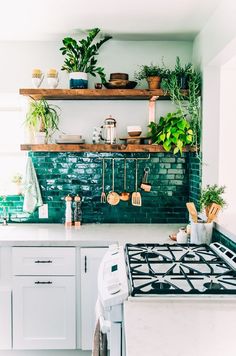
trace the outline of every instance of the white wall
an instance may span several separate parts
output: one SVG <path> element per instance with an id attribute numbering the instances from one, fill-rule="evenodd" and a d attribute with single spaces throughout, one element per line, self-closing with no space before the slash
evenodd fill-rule
<path id="1" fill-rule="evenodd" d="M 228 213 L 235 212 L 236 206 L 236 186 L 235 182 L 236 178 L 235 155 L 235 143 L 236 123 L 236 119 L 235 108 L 236 110 L 235 95 L 236 67 L 233 69 L 225 67 L 221 71 L 221 96 L 220 119 L 220 131 L 219 144 L 220 148 L 219 153 L 219 183 L 227 186 L 225 197 L 228 204 Z"/>
<path id="2" fill-rule="evenodd" d="M 83 134 L 88 141 L 91 141 L 93 127 L 101 125 L 106 117 L 111 114 L 118 122 L 119 136 L 126 134 L 126 125 L 141 124 L 145 133 L 148 120 L 148 103 L 144 101 L 94 101 L 62 102 L 54 102 L 61 107 L 61 128 L 63 132 Z M 32 87 L 31 80 L 31 73 L 33 68 L 40 68 L 45 74 L 49 68 L 60 69 L 63 62 L 63 58 L 59 49 L 62 43 L 56 42 L 2 42 L 0 45 L 0 51 L 1 55 L 0 62 L 0 93 L 13 92 L 18 92 L 19 88 Z M 159 42 L 135 41 L 117 41 L 111 40 L 104 45 L 100 52 L 99 60 L 99 64 L 104 67 L 109 79 L 110 72 L 126 72 L 130 74 L 130 78 L 132 81 L 134 71 L 138 69 L 138 65 L 144 64 L 157 63 L 161 64 L 162 56 L 167 65 L 174 65 L 176 56 L 180 56 L 181 60 L 185 63 L 191 60 L 192 54 L 192 42 L 168 41 Z M 174 110 L 174 106 L 169 102 L 159 102 L 157 105 L 157 117 L 169 111 Z M 66 72 L 61 72 L 60 77 L 60 83 L 59 87 L 63 88 L 68 87 L 68 80 Z M 94 87 L 94 79 L 91 77 L 90 87 Z M 41 87 L 47 87 L 45 79 Z"/>
<path id="3" fill-rule="evenodd" d="M 236 4 L 235 0 L 223 0 L 208 22 L 196 38 L 193 45 L 193 61 L 201 67 L 203 74 L 203 185 L 217 183 L 219 183 L 219 174 L 220 132 L 219 130 L 220 126 L 221 94 L 220 96 L 221 76 L 221 66 L 225 64 L 229 59 L 236 55 L 236 23 L 235 18 L 236 8 Z"/>
<path id="4" fill-rule="evenodd" d="M 236 9 L 236 0 L 222 0 L 218 7 L 209 20 L 205 26 L 201 31 L 194 41 L 193 52 L 193 58 L 195 62 L 203 66 L 213 64 L 220 56 L 224 57 L 224 62 L 230 59 L 232 55 L 229 53 L 227 57 L 225 53 L 223 56 L 223 51 L 227 48 L 235 53 L 236 47 L 231 45 L 235 41 L 236 35 L 236 23 L 235 19 Z"/>

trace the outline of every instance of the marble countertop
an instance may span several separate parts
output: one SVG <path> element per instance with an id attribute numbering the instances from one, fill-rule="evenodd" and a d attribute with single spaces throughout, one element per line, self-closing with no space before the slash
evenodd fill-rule
<path id="1" fill-rule="evenodd" d="M 96 246 L 100 247 L 115 243 L 122 245 L 127 242 L 134 243 L 143 242 L 170 243 L 169 234 L 177 232 L 180 225 L 178 224 L 91 224 L 83 225 L 79 228 L 65 228 L 65 226 L 61 224 L 11 224 L 7 226 L 0 226 L 0 246 L 79 246 L 83 247 Z"/>

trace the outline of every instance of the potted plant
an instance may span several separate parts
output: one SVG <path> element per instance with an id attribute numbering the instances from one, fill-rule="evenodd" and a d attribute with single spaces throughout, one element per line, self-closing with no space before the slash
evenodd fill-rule
<path id="1" fill-rule="evenodd" d="M 165 69 L 151 63 L 148 67 L 148 65 L 141 65 L 139 71 L 135 73 L 135 78 L 139 81 L 145 79 L 147 80 L 150 91 L 152 89 L 156 89 L 160 88 L 160 85 L 162 77 L 165 75 Z"/>
<path id="2" fill-rule="evenodd" d="M 188 63 L 184 66 L 181 65 L 181 62 L 179 57 L 177 55 L 176 60 L 176 62 L 174 72 L 177 78 L 178 84 L 180 89 L 188 89 L 189 87 L 188 80 L 189 82 L 190 73 L 192 68 L 192 64 L 190 63 Z"/>
<path id="3" fill-rule="evenodd" d="M 54 105 L 48 104 L 47 100 L 40 100 L 36 101 L 31 101 L 30 104 L 29 110 L 26 116 L 26 120 L 25 122 L 26 126 L 34 132 L 35 142 L 36 143 L 40 144 L 49 142 L 53 134 L 58 128 L 59 120 L 58 107 Z"/>
<path id="4" fill-rule="evenodd" d="M 211 207 L 212 204 L 215 203 L 219 205 L 223 208 L 226 204 L 226 203 L 222 196 L 224 194 L 226 186 L 219 186 L 216 184 L 213 185 L 207 185 L 206 188 L 201 191 L 200 202 L 201 209 L 205 208 L 206 215 L 208 218 L 209 211 Z"/>
<path id="5" fill-rule="evenodd" d="M 88 87 L 88 73 L 95 77 L 97 73 L 101 77 L 101 82 L 104 83 L 105 79 L 104 68 L 97 66 L 97 60 L 98 52 L 101 46 L 112 37 L 110 36 L 106 36 L 102 39 L 95 43 L 95 37 L 99 34 L 100 30 L 98 27 L 93 29 L 89 30 L 87 37 L 83 39 L 78 42 L 74 39 L 70 37 L 65 37 L 62 42 L 64 46 L 60 48 L 63 56 L 66 56 L 62 70 L 66 70 L 69 74 L 70 88 L 75 89 Z"/>
<path id="6" fill-rule="evenodd" d="M 174 155 L 179 152 L 182 154 L 183 147 L 187 145 L 192 143 L 193 137 L 193 132 L 188 121 L 186 119 L 182 114 L 183 113 L 179 110 L 173 113 L 169 113 L 164 117 L 160 117 L 159 123 L 151 122 L 148 127 L 150 128 L 149 136 L 151 137 L 154 144 L 161 144 L 167 152 L 173 151 Z"/>

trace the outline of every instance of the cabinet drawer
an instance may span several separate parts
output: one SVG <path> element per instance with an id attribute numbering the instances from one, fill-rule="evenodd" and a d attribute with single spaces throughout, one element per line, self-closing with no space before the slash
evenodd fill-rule
<path id="1" fill-rule="evenodd" d="M 16 275 L 75 275 L 75 248 L 71 247 L 13 247 L 13 274 Z"/>

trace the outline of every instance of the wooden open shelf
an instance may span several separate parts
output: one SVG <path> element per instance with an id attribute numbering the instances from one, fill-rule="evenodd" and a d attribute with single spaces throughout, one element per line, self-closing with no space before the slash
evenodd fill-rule
<path id="1" fill-rule="evenodd" d="M 20 146 L 22 151 L 48 152 L 112 152 L 123 152 L 127 153 L 138 152 L 155 153 L 162 152 L 166 152 L 163 147 L 164 146 L 158 145 L 137 145 L 127 144 L 129 145 L 121 144 L 116 144 L 112 145 L 106 144 L 23 144 Z M 194 147 L 187 146 L 182 150 L 185 152 L 191 151 L 195 151 Z"/>
<path id="2" fill-rule="evenodd" d="M 149 100 L 154 98 L 165 99 L 169 99 L 169 96 L 164 94 L 163 90 L 159 89 L 154 90 L 138 89 L 20 89 L 19 92 L 22 95 L 27 96 L 33 99 L 37 100 L 41 99 L 52 100 Z"/>

